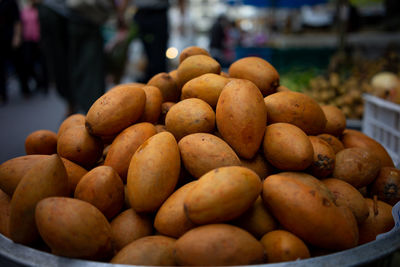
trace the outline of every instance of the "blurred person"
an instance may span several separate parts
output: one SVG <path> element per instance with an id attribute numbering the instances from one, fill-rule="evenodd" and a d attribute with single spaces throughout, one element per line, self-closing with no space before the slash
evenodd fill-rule
<path id="1" fill-rule="evenodd" d="M 167 71 L 167 60 L 165 55 L 167 48 L 169 37 L 169 26 L 168 11 L 171 5 L 170 1 L 166 0 L 122 0 L 121 6 L 119 12 L 119 16 L 121 21 L 128 6 L 133 5 L 136 9 L 136 13 L 134 14 L 133 21 L 138 28 L 138 36 L 143 45 L 148 62 L 143 80 L 139 81 L 145 83 L 158 73 Z M 181 15 L 183 16 L 185 6 L 185 0 L 178 0 Z"/>
<path id="2" fill-rule="evenodd" d="M 40 29 L 37 6 L 37 0 L 29 0 L 27 4 L 24 7 L 21 12 L 22 30 L 22 38 L 23 36 L 22 48 L 24 63 L 24 68 L 23 75 L 24 83 L 29 84 L 29 80 L 32 78 L 36 81 L 36 89 L 40 89 L 46 94 L 48 90 L 47 71 L 39 42 L 40 40 Z"/>
<path id="3" fill-rule="evenodd" d="M 215 59 L 220 63 L 222 67 L 226 67 L 230 63 L 227 63 L 224 55 L 224 51 L 226 47 L 227 36 L 227 32 L 228 28 L 230 25 L 230 23 L 228 19 L 225 15 L 219 15 L 213 24 L 210 30 L 210 44 L 209 44 L 211 56 Z"/>
<path id="4" fill-rule="evenodd" d="M 22 65 L 21 42 L 21 29 L 20 10 L 16 0 L 0 0 L 0 104 L 4 104 L 8 101 L 7 86 L 7 78 L 8 74 L 7 63 L 11 63 L 19 79 L 22 94 L 27 97 L 31 94 L 26 83 L 23 83 L 22 75 L 21 75 L 23 66 Z"/>
<path id="5" fill-rule="evenodd" d="M 91 106 L 105 91 L 105 69 L 103 43 L 103 38 L 101 32 L 101 23 L 97 23 L 68 6 L 66 0 L 43 0 L 39 6 L 39 18 L 41 29 L 41 36 L 49 73 L 54 80 L 57 91 L 65 100 L 68 106 L 66 116 L 79 112 L 86 113 Z"/>

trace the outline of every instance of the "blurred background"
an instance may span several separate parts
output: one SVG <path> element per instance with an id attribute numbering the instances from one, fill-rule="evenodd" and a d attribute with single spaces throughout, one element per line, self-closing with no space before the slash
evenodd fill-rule
<path id="1" fill-rule="evenodd" d="M 165 72 L 175 70 L 179 63 L 179 54 L 187 46 L 197 46 L 207 49 L 221 64 L 223 71 L 227 72 L 230 64 L 237 59 L 248 56 L 259 56 L 270 62 L 278 71 L 283 85 L 291 90 L 305 92 L 321 103 L 335 105 L 341 108 L 347 117 L 349 128 L 361 129 L 364 106 L 362 94 L 373 90 L 371 81 L 374 76 L 383 72 L 389 72 L 398 77 L 400 73 L 400 1 L 396 0 L 197 0 L 164 0 L 169 3 L 167 14 L 168 24 L 166 46 L 159 61 L 166 61 Z M 17 156 L 24 155 L 24 140 L 29 133 L 39 129 L 57 130 L 63 119 L 72 112 L 85 113 L 85 109 L 70 110 L 71 106 L 56 88 L 55 75 L 51 67 L 42 68 L 41 64 L 46 65 L 40 53 L 47 54 L 41 43 L 41 39 L 37 38 L 39 56 L 27 62 L 17 65 L 10 58 L 5 59 L 7 99 L 1 99 L 0 108 L 1 142 L 0 163 Z M 129 2 L 123 9 L 124 1 L 115 1 L 116 9 L 108 9 L 109 15 L 99 26 L 103 48 L 101 54 L 96 57 L 104 57 L 104 81 L 106 90 L 117 84 L 133 82 L 147 82 L 146 70 L 149 65 L 149 57 L 146 53 L 138 23 L 132 19 L 140 10 L 139 3 L 144 1 Z M 18 68 L 27 69 L 31 64 L 41 78 L 45 77 L 45 82 L 32 75 L 27 78 L 27 89 L 18 75 Z M 0 0 L 0 7 L 4 8 L 7 2 L 16 1 L 21 14 L 25 7 L 36 7 L 42 3 L 29 0 Z M 163 22 L 151 21 L 147 24 L 161 27 Z M 0 14 L 0 25 L 6 23 L 4 12 Z M 85 69 L 90 72 L 98 63 Z M 27 21 L 24 28 L 31 22 Z M 24 16 L 20 16 L 23 23 Z"/>

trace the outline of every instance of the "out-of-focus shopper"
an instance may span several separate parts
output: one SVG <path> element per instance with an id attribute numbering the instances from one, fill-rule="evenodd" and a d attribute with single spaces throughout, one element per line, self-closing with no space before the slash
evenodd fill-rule
<path id="1" fill-rule="evenodd" d="M 138 82 L 147 82 L 150 78 L 159 73 L 167 71 L 167 62 L 165 54 L 166 53 L 169 37 L 169 24 L 168 11 L 171 5 L 170 1 L 166 0 L 122 0 L 119 10 L 119 17 L 122 18 L 126 9 L 129 5 L 133 5 L 136 9 L 133 19 L 133 23 L 135 23 L 138 28 L 138 36 L 143 44 L 144 49 L 148 62 L 143 80 Z M 177 0 L 177 1 L 182 16 L 185 8 L 185 0 Z"/>
<path id="2" fill-rule="evenodd" d="M 24 83 L 29 84 L 30 79 L 34 79 L 36 88 L 47 94 L 48 90 L 47 71 L 42 52 L 40 45 L 40 27 L 37 6 L 37 0 L 29 0 L 27 4 L 24 7 L 21 12 L 22 30 L 22 49 L 24 61 L 24 68 L 23 75 Z"/>
<path id="3" fill-rule="evenodd" d="M 0 105 L 4 104 L 8 101 L 7 86 L 7 82 L 8 72 L 7 63 L 11 63 L 10 66 L 14 67 L 15 72 L 19 78 L 21 91 L 24 96 L 29 96 L 30 92 L 26 83 L 23 83 L 23 79 L 21 79 L 22 67 L 21 40 L 21 31 L 20 10 L 16 0 L 0 0 Z"/>
<path id="4" fill-rule="evenodd" d="M 39 16 L 41 28 L 41 36 L 45 53 L 46 61 L 50 75 L 53 77 L 57 91 L 66 101 L 68 105 L 66 116 L 79 112 L 87 112 L 90 107 L 105 91 L 105 68 L 103 44 L 103 38 L 101 32 L 101 26 L 104 21 L 100 20 L 96 21 L 92 19 L 93 12 L 88 8 L 88 11 L 72 9 L 70 4 L 90 3 L 97 3 L 98 1 L 43 0 L 42 0 L 39 6 Z M 115 10 L 111 8 L 107 11 L 111 13 Z"/>
<path id="5" fill-rule="evenodd" d="M 221 65 L 221 66 L 225 67 L 230 64 L 227 63 L 224 55 L 225 51 L 225 46 L 227 39 L 227 32 L 229 25 L 230 27 L 230 22 L 226 16 L 222 14 L 222 15 L 218 16 L 214 23 L 213 24 L 210 30 L 210 44 L 209 44 L 211 56 L 218 61 Z"/>

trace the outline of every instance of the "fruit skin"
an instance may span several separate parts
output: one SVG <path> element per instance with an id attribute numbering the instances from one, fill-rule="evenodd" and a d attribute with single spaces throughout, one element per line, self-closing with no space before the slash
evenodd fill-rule
<path id="1" fill-rule="evenodd" d="M 111 136 L 116 134 L 137 121 L 144 111 L 146 100 L 146 95 L 144 91 L 141 87 L 119 85 L 119 86 L 113 88 L 107 92 L 93 103 L 86 115 L 85 126 L 90 134 L 98 136 Z"/>
<path id="2" fill-rule="evenodd" d="M 59 256 L 92 260 L 109 260 L 113 252 L 110 224 L 102 213 L 90 203 L 78 199 L 63 197 L 50 197 L 42 200 L 38 203 L 35 212 L 35 220 L 41 236 L 45 242 L 51 249 L 52 253 Z"/>
<path id="3" fill-rule="evenodd" d="M 209 104 L 213 108 L 215 108 L 219 97 L 224 87 L 229 81 L 229 79 L 222 76 L 218 74 L 211 73 L 207 73 L 193 79 L 189 81 L 183 86 L 182 90 L 181 99 L 194 98 L 198 98 L 203 100 Z"/>
<path id="4" fill-rule="evenodd" d="M 116 264 L 144 265 L 157 266 L 175 266 L 174 248 L 176 241 L 174 238 L 172 238 L 160 235 L 153 235 L 140 238 L 134 241 L 127 245 L 123 248 L 112 258 L 111 263 Z"/>
<path id="5" fill-rule="evenodd" d="M 324 133 L 329 134 L 336 136 L 340 136 L 342 134 L 346 127 L 346 118 L 342 110 L 335 106 L 331 105 L 322 105 L 321 107 L 324 113 L 327 120 L 324 130 Z"/>
<path id="6" fill-rule="evenodd" d="M 230 65 L 228 72 L 230 77 L 234 78 L 245 79 L 253 82 L 259 89 L 264 97 L 271 94 L 275 93 L 279 85 L 279 80 L 280 78 L 278 73 L 274 67 L 270 63 L 263 59 L 258 57 L 246 57 L 235 61 L 235 62 Z"/>
<path id="7" fill-rule="evenodd" d="M 265 248 L 267 257 L 267 262 L 270 263 L 294 261 L 294 260 L 310 258 L 310 253 L 308 248 L 304 242 L 299 238 L 295 235 L 287 231 L 283 230 L 275 230 L 267 233 L 262 237 L 260 241 Z"/>
<path id="8" fill-rule="evenodd" d="M 133 209 L 130 208 L 123 211 L 111 221 L 110 226 L 111 224 L 112 240 L 113 238 L 114 247 L 117 252 L 130 243 L 142 237 L 152 235 L 153 231 L 152 221 L 151 217 L 146 214 L 140 214 L 136 213 Z"/>
<path id="9" fill-rule="evenodd" d="M 178 181 L 181 165 L 180 152 L 176 141 L 173 135 L 169 132 L 161 132 L 147 139 L 136 151 L 132 158 L 128 169 L 127 184 L 127 192 L 131 207 L 137 212 L 155 212 L 162 204 L 173 192 Z"/>
<path id="10" fill-rule="evenodd" d="M 384 147 L 378 142 L 360 131 L 352 129 L 345 129 L 343 133 L 340 138 L 340 140 L 343 144 L 345 148 L 359 147 L 364 148 L 370 150 L 373 154 L 377 156 L 381 162 L 382 167 L 388 166 L 389 167 L 395 167 L 392 159 Z"/>
<path id="11" fill-rule="evenodd" d="M 185 135 L 178 143 L 183 164 L 190 174 L 197 178 L 198 178 L 215 168 L 227 166 L 240 166 L 241 164 L 240 160 L 232 148 L 222 139 L 214 135 L 206 133 L 194 133 L 196 134 Z"/>
<path id="12" fill-rule="evenodd" d="M 219 63 L 213 58 L 209 56 L 205 55 L 197 54 L 199 55 L 194 55 L 187 58 L 182 62 L 179 65 L 177 69 L 178 86 L 183 87 L 185 83 L 197 77 L 207 73 L 212 73 L 219 74 L 221 71 L 221 67 Z"/>
<path id="13" fill-rule="evenodd" d="M 267 119 L 267 113 L 262 94 L 255 85 L 251 81 L 240 79 L 235 79 L 228 83 L 224 88 L 220 95 L 216 108 L 216 122 L 218 130 L 224 140 L 234 149 L 238 156 L 247 159 L 252 159 L 258 151 L 263 140 Z"/>
<path id="14" fill-rule="evenodd" d="M 391 205 L 395 205 L 400 199 L 400 169 L 395 168 L 391 167 L 382 167 L 376 179 L 369 185 L 370 191 L 370 196 L 377 195 L 380 200 L 385 202 Z"/>
<path id="15" fill-rule="evenodd" d="M 48 130 L 37 130 L 28 135 L 26 139 L 25 140 L 25 150 L 27 155 L 36 154 L 42 154 L 49 155 L 53 154 L 57 152 L 57 135 L 55 132 Z"/>
<path id="16" fill-rule="evenodd" d="M 183 204 L 187 217 L 193 222 L 197 224 L 217 223 L 224 222 L 237 218 L 253 205 L 260 193 L 262 184 L 260 179 L 256 173 L 247 168 L 239 166 L 230 166 L 213 169 L 199 178 L 196 184 L 186 197 Z"/>
<path id="17" fill-rule="evenodd" d="M 157 87 L 160 91 L 162 95 L 163 101 L 164 102 L 175 102 L 179 101 L 181 91 L 177 84 L 175 79 L 173 78 L 173 74 L 169 73 L 162 72 L 155 75 L 148 81 L 147 85 Z"/>
<path id="18" fill-rule="evenodd" d="M 103 142 L 99 137 L 91 135 L 87 130 L 84 125 L 78 125 L 69 128 L 64 131 L 59 138 L 57 144 L 57 152 L 60 156 L 65 158 L 77 164 L 89 169 L 93 167 L 100 159 L 103 153 Z"/>
<path id="19" fill-rule="evenodd" d="M 319 104 L 312 98 L 300 92 L 287 91 L 285 92 L 278 92 L 270 95 L 264 98 L 265 103 L 268 113 L 268 123 L 270 124 L 282 122 L 293 124 L 300 128 L 308 135 L 316 135 L 324 133 L 324 131 L 327 120 L 323 111 Z"/>
<path id="20" fill-rule="evenodd" d="M 66 170 L 61 159 L 57 154 L 53 154 L 45 159 L 41 160 L 28 171 L 21 180 L 15 190 L 10 203 L 10 218 L 9 229 L 11 238 L 14 242 L 27 245 L 31 244 L 37 240 L 39 236 L 35 221 L 35 209 L 38 202 L 45 198 L 53 196 L 68 196 L 69 192 L 68 182 L 68 178 Z"/>
<path id="21" fill-rule="evenodd" d="M 335 167 L 333 171 L 332 176 L 334 178 L 340 179 L 349 183 L 356 188 L 361 188 L 370 184 L 377 176 L 381 167 L 381 161 L 369 150 L 364 148 L 356 147 L 351 148 L 347 148 L 341 151 L 336 154 L 336 160 Z"/>
<path id="22" fill-rule="evenodd" d="M 213 266 L 219 265 L 223 266 L 238 265 L 259 264 L 264 262 L 264 249 L 261 243 L 248 232 L 238 227 L 226 224 L 210 224 L 197 227 L 187 232 L 176 241 L 175 250 L 175 254 L 176 262 L 180 265 L 186 266 L 190 265 Z"/>
<path id="23" fill-rule="evenodd" d="M 202 100 L 197 98 L 191 98 L 180 101 L 171 107 L 166 115 L 165 122 L 166 130 L 172 133 L 178 141 L 188 134 L 199 133 L 197 132 L 209 133 L 213 132 L 215 128 L 215 113 L 209 104 Z"/>
<path id="24" fill-rule="evenodd" d="M 312 144 L 308 136 L 298 127 L 292 124 L 286 123 L 274 123 L 266 127 L 263 143 L 263 149 L 264 155 L 268 162 L 277 168 L 281 170 L 299 171 L 304 170 L 310 166 L 313 162 L 314 152 Z"/>
<path id="25" fill-rule="evenodd" d="M 120 177 L 125 184 L 126 182 L 129 164 L 132 157 L 135 152 L 141 144 L 149 138 L 157 133 L 155 126 L 150 123 L 146 122 L 138 123 L 128 127 L 116 136 L 114 140 L 111 144 L 104 162 L 104 165 L 113 167 Z"/>
<path id="26" fill-rule="evenodd" d="M 333 178 L 330 178 L 321 180 L 331 191 L 334 195 L 336 204 L 342 206 L 344 205 L 349 207 L 355 216 L 358 224 L 362 223 L 368 216 L 369 212 L 368 207 L 362 194 L 354 187 L 350 184 L 342 180 Z"/>
<path id="27" fill-rule="evenodd" d="M 318 179 L 308 174 L 297 172 L 284 172 L 267 177 L 264 181 L 262 195 L 264 203 L 278 221 L 283 227 L 297 236 L 307 243 L 322 248 L 336 250 L 345 250 L 356 246 L 358 242 L 358 229 L 357 222 L 353 214 L 349 208 L 345 206 L 335 206 L 334 197 L 328 188 Z"/>
<path id="28" fill-rule="evenodd" d="M 74 198 L 82 200 L 90 203 L 99 209 L 106 217 L 109 220 L 118 214 L 122 209 L 124 202 L 124 186 L 122 180 L 113 168 L 109 166 L 99 166 L 92 169 L 81 178 L 75 189 Z"/>
<path id="29" fill-rule="evenodd" d="M 382 201 L 368 198 L 366 198 L 366 202 L 368 206 L 369 211 L 369 215 L 367 219 L 359 226 L 360 237 L 359 241 L 359 245 L 367 243 L 375 240 L 377 235 L 383 233 L 390 231 L 394 226 L 394 220 L 392 214 L 392 206 Z"/>
<path id="30" fill-rule="evenodd" d="M 314 159 L 309 169 L 312 175 L 318 178 L 323 178 L 327 177 L 331 175 L 334 169 L 336 156 L 334 151 L 332 147 L 328 143 L 322 139 L 315 136 L 309 136 L 309 138 L 313 147 L 314 155 Z"/>

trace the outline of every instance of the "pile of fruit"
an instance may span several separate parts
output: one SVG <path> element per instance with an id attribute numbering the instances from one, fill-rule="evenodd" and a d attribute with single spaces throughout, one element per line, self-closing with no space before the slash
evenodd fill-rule
<path id="1" fill-rule="evenodd" d="M 391 58 L 387 59 L 383 57 L 377 60 L 371 60 L 361 59 L 353 60 L 350 71 L 337 70 L 330 72 L 328 76 L 320 75 L 309 80 L 309 85 L 305 88 L 301 90 L 322 105 L 332 105 L 338 107 L 345 114 L 346 118 L 359 120 L 363 118 L 364 108 L 363 93 L 371 94 L 395 103 L 400 104 L 400 78 L 396 72 L 384 70 L 390 66 L 394 69 L 400 68 L 400 64 Z"/>
<path id="2" fill-rule="evenodd" d="M 219 64 L 201 47 L 187 47 L 180 55 L 180 63 L 176 70 L 155 75 L 147 84 L 129 83 L 115 86 L 97 100 L 86 114 L 74 114 L 63 121 L 57 133 L 41 129 L 30 134 L 25 141 L 26 155 L 10 159 L 0 165 L 0 232 L 15 242 L 61 256 L 122 264 L 145 265 L 242 265 L 290 261 L 318 256 L 348 249 L 373 241 L 378 234 L 391 230 L 394 225 L 392 206 L 400 200 L 400 171 L 394 167 L 392 159 L 379 143 L 358 131 L 346 129 L 346 117 L 340 109 L 332 105 L 322 106 L 305 94 L 291 91 L 279 85 L 279 74 L 271 64 L 258 57 L 246 57 L 232 63 L 227 74 L 222 72 Z"/>

